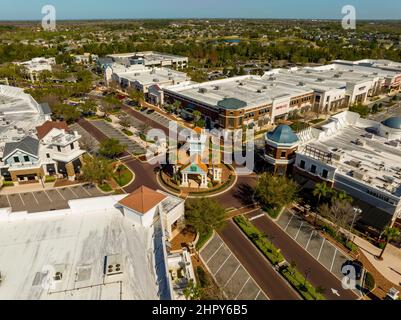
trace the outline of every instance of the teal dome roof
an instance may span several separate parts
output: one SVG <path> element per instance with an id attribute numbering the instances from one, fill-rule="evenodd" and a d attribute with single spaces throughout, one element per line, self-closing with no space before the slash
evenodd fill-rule
<path id="1" fill-rule="evenodd" d="M 298 142 L 299 141 L 298 137 L 288 125 L 279 125 L 279 126 L 275 128 L 275 130 L 266 134 L 266 138 L 269 140 L 274 142 L 278 144 L 294 144 Z"/>
<path id="2" fill-rule="evenodd" d="M 382 122 L 382 124 L 388 127 L 393 129 L 397 129 L 401 130 L 401 117 L 397 116 L 396 117 L 392 117 L 387 119 Z"/>

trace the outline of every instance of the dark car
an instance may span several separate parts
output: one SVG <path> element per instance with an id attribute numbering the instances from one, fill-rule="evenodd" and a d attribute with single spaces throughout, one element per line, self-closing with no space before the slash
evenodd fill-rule
<path id="1" fill-rule="evenodd" d="M 147 111 L 147 114 L 152 114 L 156 111 L 151 109 Z"/>
<path id="2" fill-rule="evenodd" d="M 355 270 L 355 280 L 359 280 L 362 278 L 363 272 L 363 268 L 364 270 L 363 264 L 359 261 L 355 261 L 347 260 L 342 266 L 342 270 L 341 268 L 342 273 L 346 276 L 352 276 L 352 274 L 350 272 L 352 269 Z"/>

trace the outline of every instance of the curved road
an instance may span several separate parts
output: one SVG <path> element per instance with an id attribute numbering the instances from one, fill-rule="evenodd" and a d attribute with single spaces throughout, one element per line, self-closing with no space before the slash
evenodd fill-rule
<path id="1" fill-rule="evenodd" d="M 325 295 L 327 299 L 335 299 L 354 300 L 359 298 L 351 291 L 346 291 L 342 290 L 340 281 L 302 248 L 270 219 L 267 217 L 254 222 L 256 226 L 266 233 L 275 235 L 274 242 L 281 249 L 283 254 L 288 261 L 296 261 L 298 267 L 312 268 L 313 272 L 311 274 L 311 281 L 315 286 L 322 285 L 326 290 Z M 279 292 L 282 288 L 282 284 L 274 284 L 275 278 L 268 272 L 263 276 L 260 272 L 261 265 L 254 261 L 255 256 L 255 252 L 258 253 L 257 249 L 239 234 L 240 231 L 234 226 L 232 221 L 230 220 L 225 228 L 219 233 L 223 239 L 241 262 L 258 283 L 269 284 L 271 287 L 269 294 L 271 298 L 284 299 L 292 299 L 296 298 L 291 290 L 284 294 Z M 253 174 L 248 176 L 239 176 L 237 183 L 232 189 L 221 195 L 214 198 L 227 209 L 237 209 L 252 206 L 253 204 L 252 198 L 253 188 L 257 180 L 257 176 Z M 124 189 L 128 194 L 143 185 L 153 189 L 160 189 L 154 171 L 157 165 L 152 165 L 139 161 L 127 152 L 121 159 L 124 164 L 134 171 L 136 177 L 133 183 Z M 105 135 L 88 121 L 81 119 L 78 123 L 99 141 L 107 139 Z M 338 290 L 341 296 L 331 293 L 331 288 Z M 259 212 L 255 213 L 248 213 L 250 217 L 262 213 Z"/>

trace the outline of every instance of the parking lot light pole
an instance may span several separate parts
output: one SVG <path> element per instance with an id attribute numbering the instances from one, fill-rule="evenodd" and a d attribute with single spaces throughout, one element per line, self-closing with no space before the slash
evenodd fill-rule
<path id="1" fill-rule="evenodd" d="M 355 223 L 356 217 L 357 215 L 362 213 L 362 210 L 360 208 L 356 207 L 352 208 L 354 209 L 354 215 L 353 220 L 350 226 L 348 241 L 350 241 L 353 227 Z M 355 239 L 355 236 L 354 237 Z"/>

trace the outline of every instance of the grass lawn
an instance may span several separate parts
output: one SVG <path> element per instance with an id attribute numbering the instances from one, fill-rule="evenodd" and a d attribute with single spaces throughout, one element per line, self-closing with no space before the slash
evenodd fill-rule
<path id="1" fill-rule="evenodd" d="M 209 231 L 205 233 L 201 233 L 199 236 L 199 239 L 196 245 L 196 249 L 199 250 L 201 249 L 212 236 L 213 235 L 213 231 L 211 228 Z"/>
<path id="2" fill-rule="evenodd" d="M 131 181 L 133 177 L 133 173 L 125 166 L 124 165 L 120 165 L 118 168 L 119 172 L 117 170 L 113 175 L 113 177 L 114 179 L 120 187 L 122 187 L 126 185 Z"/>
<path id="3" fill-rule="evenodd" d="M 111 186 L 107 183 L 102 183 L 104 184 L 99 184 L 99 188 L 104 192 L 111 192 L 113 190 Z"/>

